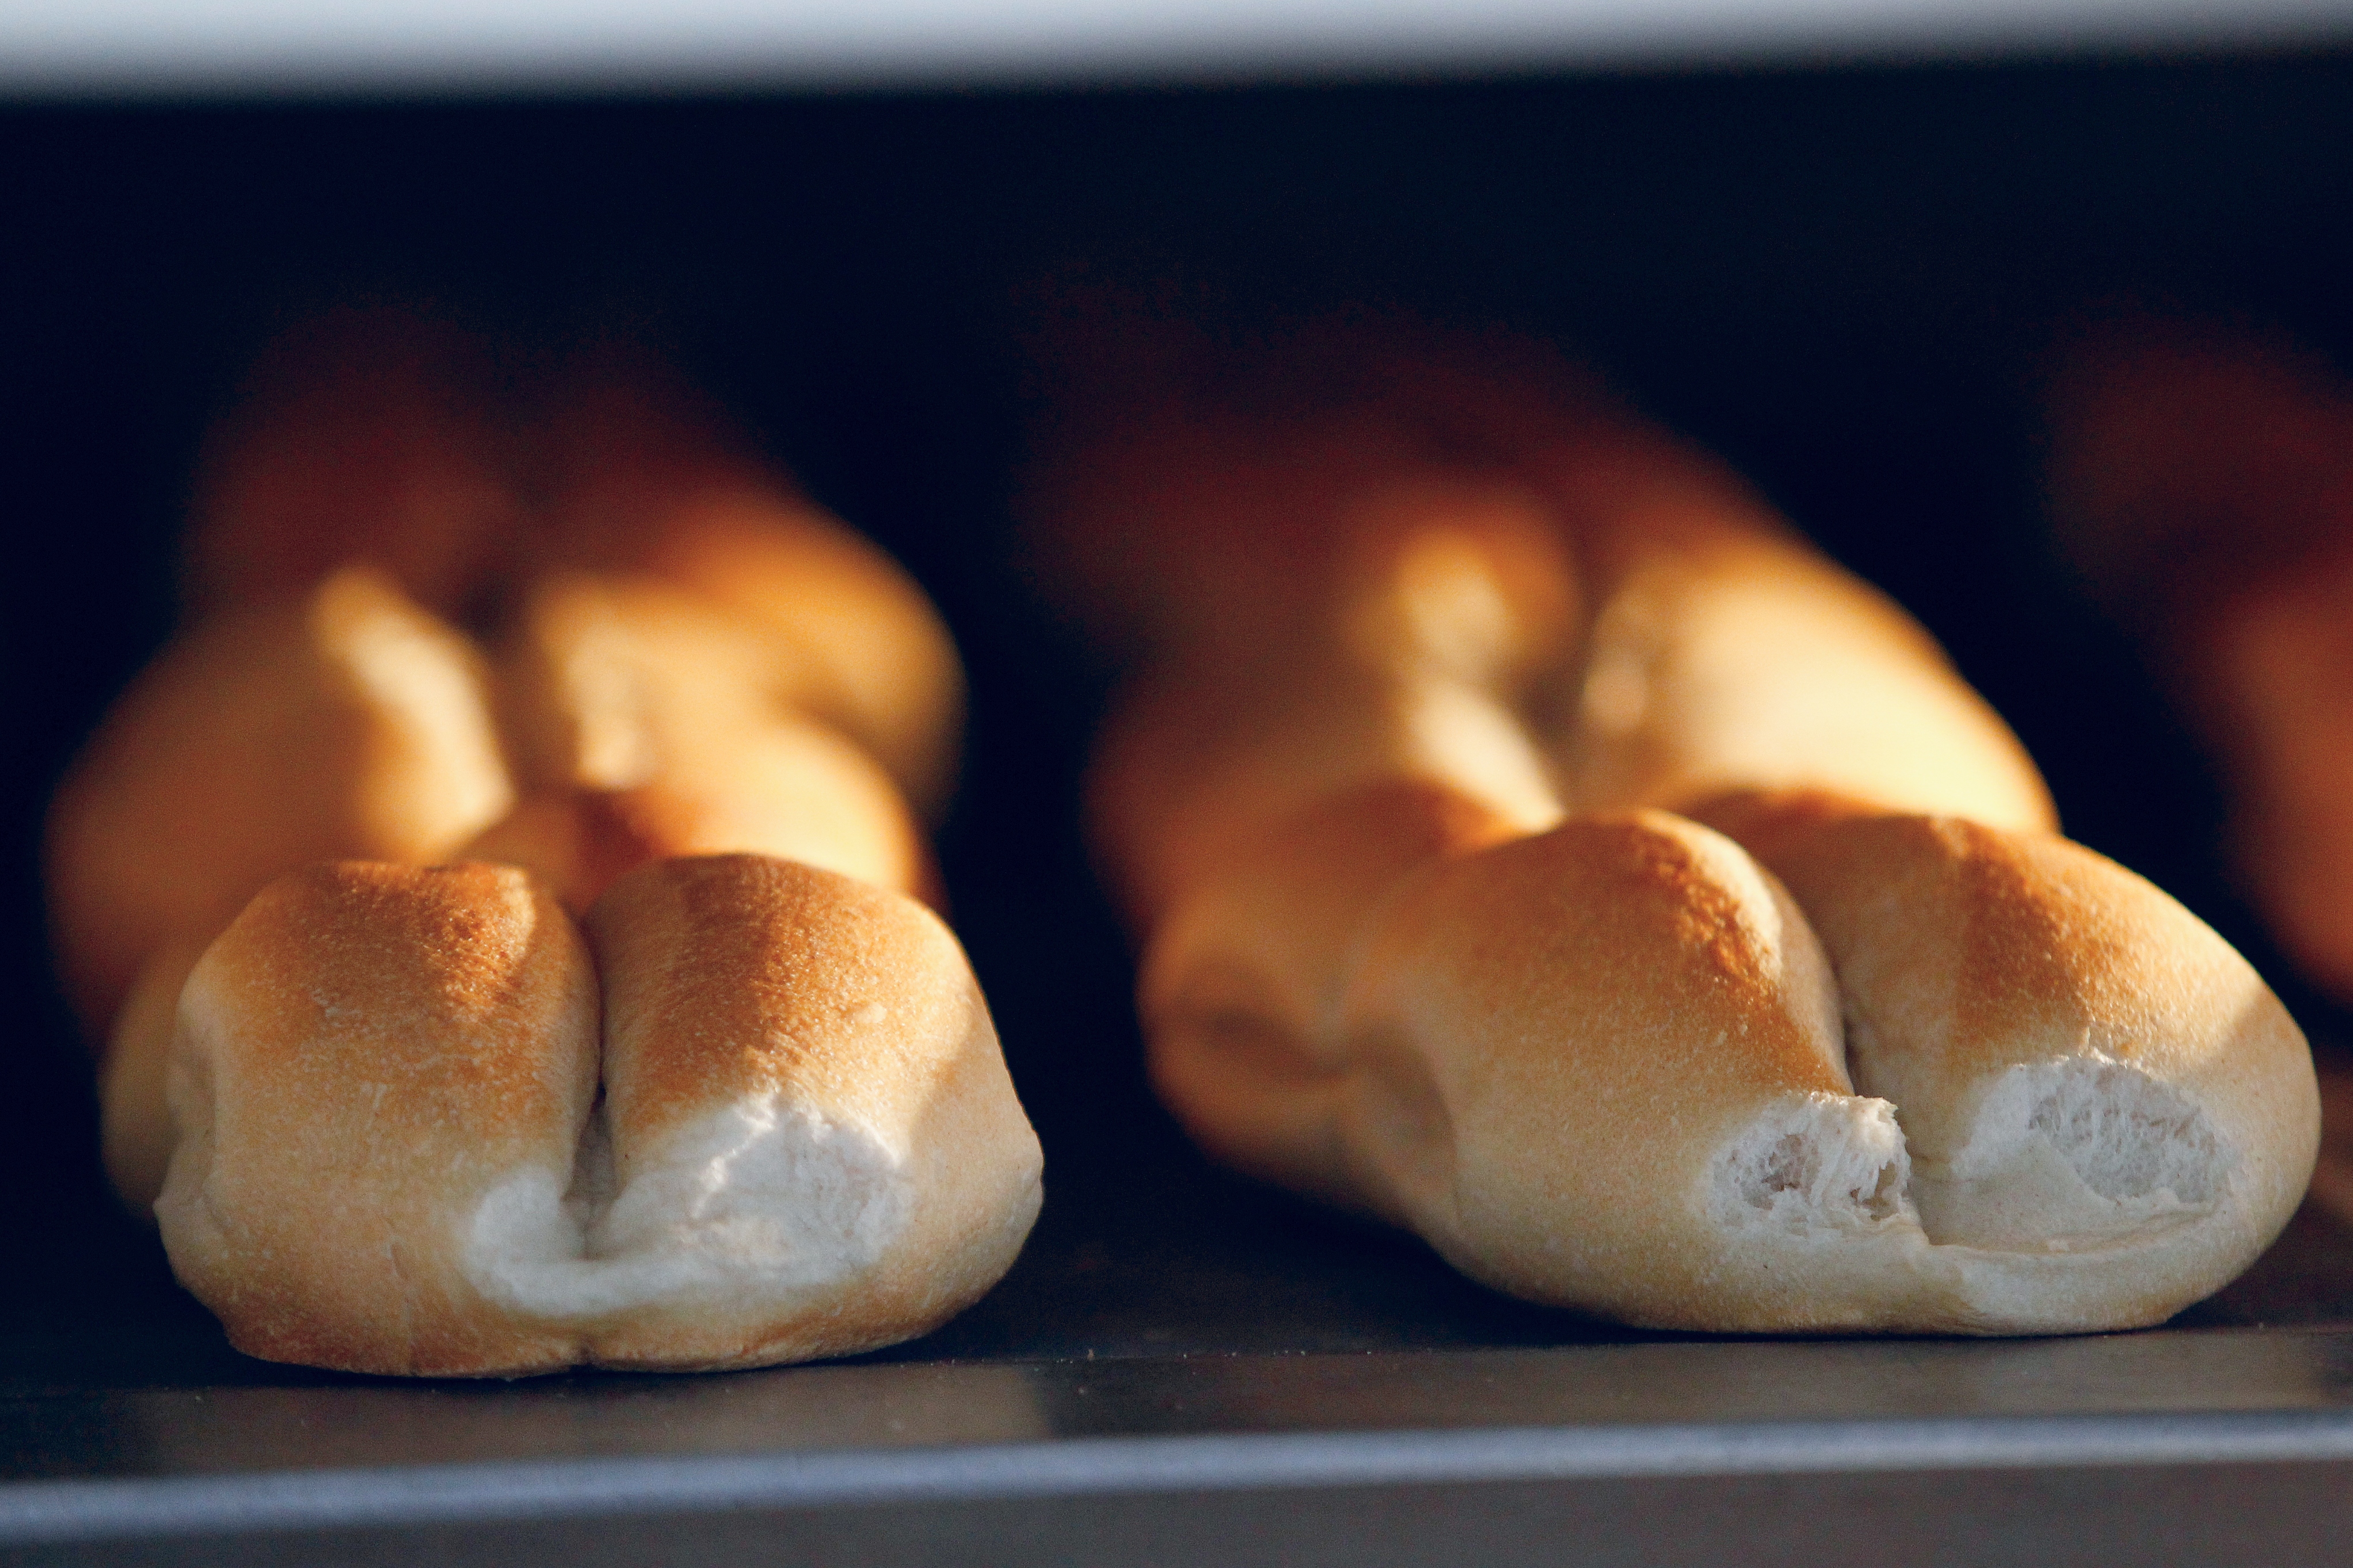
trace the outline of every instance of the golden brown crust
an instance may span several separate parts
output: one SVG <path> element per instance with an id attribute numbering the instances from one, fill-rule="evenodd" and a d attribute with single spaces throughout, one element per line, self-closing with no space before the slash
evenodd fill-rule
<path id="1" fill-rule="evenodd" d="M 2318 1147 L 2317 1094 L 2304 1038 L 2275 997 L 2229 944 L 2149 883 L 2093 852 L 2052 836 L 2011 835 L 1957 819 L 1885 816 L 1818 819 L 1757 837 L 1757 853 L 1787 881 L 1833 957 L 1847 1000 L 1850 1057 L 1860 1084 L 1903 1107 L 1908 1142 L 1931 1177 L 1968 1142 L 1978 1087 L 2014 1067 L 2093 1058 L 2188 1092 L 2214 1135 L 2231 1146 L 2240 1267 L 2275 1235 L 2301 1194 Z"/>
<path id="2" fill-rule="evenodd" d="M 1814 1233 L 1728 1226 L 1716 1204 L 1716 1153 L 1749 1123 L 1784 1105 L 1851 1101 L 1828 966 L 1787 897 L 1727 841 L 1662 813 L 1581 821 L 1425 870 L 1398 887 L 1379 909 L 1355 965 L 1343 1027 L 1365 1075 L 1354 1142 L 1402 1215 L 1461 1268 L 1515 1294 L 1654 1326 L 1725 1330 L 1884 1326 L 1916 1287 L 1892 1261 L 1918 1237 L 1881 1187 L 1889 1156 L 1882 1150 Z"/>
<path id="3" fill-rule="evenodd" d="M 511 1376 L 580 1364 L 683 1370 L 755 1365 L 867 1350 L 930 1331 L 985 1291 L 1010 1266 L 1038 1210 L 1039 1162 L 976 986 L 954 938 L 919 904 L 860 881 L 757 856 L 659 861 L 621 879 L 590 915 L 596 963 L 554 899 L 515 868 L 472 864 L 423 870 L 361 862 L 316 867 L 273 882 L 206 952 L 181 994 L 170 1091 L 179 1141 L 157 1209 L 174 1269 L 252 1355 L 373 1373 Z"/>
<path id="4" fill-rule="evenodd" d="M 942 896 L 933 862 L 902 801 L 878 766 L 836 734 L 818 727 L 775 723 L 763 733 L 745 735 L 702 766 L 669 766 L 662 776 L 628 791 L 552 791 L 533 795 L 466 847 L 466 856 L 525 867 L 554 887 L 570 909 L 583 913 L 619 876 L 657 859 L 702 854 L 750 852 L 807 863 L 936 903 Z"/>
<path id="5" fill-rule="evenodd" d="M 1682 550 L 1645 533 L 1640 510 L 1608 518 L 1617 571 L 1596 578 L 1601 595 L 1557 756 L 1565 791 L 1585 811 L 1657 806 L 1674 810 L 1727 790 L 1809 788 L 1870 801 L 1883 809 L 1948 812 L 2004 827 L 2050 831 L 2057 823 L 2047 792 L 2021 747 L 1919 627 L 1876 592 L 1763 528 Z M 1736 528 L 1747 503 L 1735 491 L 1716 500 L 1725 526 Z"/>
<path id="6" fill-rule="evenodd" d="M 616 877 L 655 858 L 741 851 L 796 859 L 922 896 L 937 892 L 920 832 L 887 772 L 843 734 L 808 717 L 799 703 L 799 661 L 772 631 L 653 579 L 571 574 L 535 584 L 499 655 L 501 716 L 530 795 L 512 816 L 477 838 L 469 853 L 525 865 L 555 885 L 571 908 L 584 911 Z"/>
<path id="7" fill-rule="evenodd" d="M 845 731 L 876 758 L 922 814 L 936 822 L 954 787 L 964 700 L 962 669 L 949 635 L 927 599 L 895 563 L 831 518 L 808 506 L 788 510 L 772 502 L 718 507 L 671 530 L 647 556 L 647 569 L 773 630 L 797 652 L 800 679 L 794 700 L 807 711 Z"/>
<path id="8" fill-rule="evenodd" d="M 255 1356 L 360 1371 L 440 1375 L 505 1375 L 566 1365 L 576 1357 L 574 1334 L 516 1321 L 476 1290 L 462 1270 L 463 1219 L 489 1189 L 518 1165 L 567 1173 L 596 1091 L 596 982 L 586 950 L 557 903 L 516 870 L 474 864 L 420 870 L 368 862 L 312 867 L 271 883 L 207 951 L 183 992 L 170 1093 L 181 1139 L 157 1211 L 175 1274 L 222 1319 L 233 1343 Z"/>
<path id="9" fill-rule="evenodd" d="M 962 671 L 952 642 L 928 600 L 895 563 L 728 440 L 713 410 L 642 365 L 577 367 L 537 435 L 541 465 L 547 476 L 547 532 L 553 543 L 543 571 L 580 571 L 606 580 L 651 577 L 667 583 L 770 644 L 771 682 L 789 675 L 787 701 L 849 735 L 880 762 L 923 814 L 936 818 L 952 786 L 963 703 Z"/>
<path id="10" fill-rule="evenodd" d="M 1187 1130 L 1218 1157 L 1245 1171 L 1349 1205 L 1364 1205 L 1336 1122 L 1348 1065 L 1338 1040 L 1337 1017 L 1363 919 L 1401 877 L 1431 861 L 1456 858 L 1519 836 L 1515 825 L 1469 797 L 1426 780 L 1390 780 L 1335 795 L 1268 833 L 1219 876 L 1206 878 L 1157 926 L 1138 990 L 1155 1085 Z"/>
<path id="11" fill-rule="evenodd" d="M 1381 918 L 1381 935 L 1356 964 L 1366 998 L 1413 990 L 1403 978 L 1408 963 L 1437 965 L 1439 990 L 1393 1002 L 1460 1035 L 1469 1050 L 1500 1051 L 1499 1042 L 1551 1027 L 1561 1039 L 1586 1031 L 1581 1016 L 1608 1006 L 1641 1010 L 1622 1016 L 1611 1049 L 1638 1049 L 1672 1038 L 1738 1040 L 1738 1048 L 1664 1051 L 1655 1091 L 1698 1100 L 1764 1087 L 1845 1094 L 1852 1089 L 1824 1017 L 1791 991 L 1790 965 L 1807 963 L 1811 932 L 1802 926 L 1777 931 L 1769 913 L 1777 889 L 1722 839 L 1665 813 L 1582 819 L 1422 872 Z M 1579 1051 L 1535 1052 L 1525 1071 L 1580 1075 L 1585 1064 Z M 1651 1040 L 1632 1016 L 1676 1019 Z M 1531 1004 L 1523 994 L 1533 985 L 1549 999 Z"/>
<path id="12" fill-rule="evenodd" d="M 353 569 L 333 574 L 298 601 L 220 616 L 181 639 L 120 700 L 69 773 L 50 810 L 46 858 L 58 945 L 69 988 L 92 1038 L 101 1038 L 142 962 L 164 943 L 209 940 L 270 879 L 311 861 L 354 857 L 423 863 L 445 858 L 508 809 L 512 792 L 492 728 L 479 657 L 461 637 L 410 602 L 381 574 Z"/>

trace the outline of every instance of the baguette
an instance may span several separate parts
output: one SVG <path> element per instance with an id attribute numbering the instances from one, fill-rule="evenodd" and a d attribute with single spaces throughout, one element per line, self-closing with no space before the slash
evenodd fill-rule
<path id="1" fill-rule="evenodd" d="M 1222 371 L 1071 446 L 1038 492 L 1043 537 L 1143 666 L 1103 732 L 1091 790 L 1098 846 L 1145 943 L 1139 995 L 1155 1084 L 1211 1152 L 1245 1170 L 1414 1228 L 1463 1271 L 1514 1294 L 1653 1327 L 1725 1331 L 2070 1331 L 2153 1323 L 2227 1282 L 2278 1234 L 2310 1176 L 2318 1102 L 2304 1038 L 2245 962 L 2162 892 L 2057 835 L 2048 795 L 2016 741 L 1900 610 L 1808 551 L 1731 477 L 1560 376 L 1495 373 L 1476 355 L 1323 348 L 1308 374 Z M 1181 565 L 1116 553 L 1152 533 L 1185 541 Z"/>
<path id="2" fill-rule="evenodd" d="M 1040 1159 L 966 959 L 934 914 L 938 883 L 902 781 L 935 806 L 950 778 L 960 680 L 944 630 L 895 566 L 646 391 L 593 365 L 531 414 L 448 401 L 378 327 L 326 334 L 338 352 L 390 353 L 385 380 L 296 353 L 309 384 L 270 399 L 216 458 L 191 552 L 193 622 L 104 722 L 54 804 L 47 850 L 60 956 L 100 1058 L 106 1165 L 126 1203 L 153 1211 L 174 1270 L 250 1354 L 358 1372 L 509 1377 L 581 1364 L 678 1370 L 749 1365 L 866 1350 L 936 1328 L 1008 1268 L 1039 1209 Z M 486 475 L 498 498 L 447 515 L 440 503 Z"/>

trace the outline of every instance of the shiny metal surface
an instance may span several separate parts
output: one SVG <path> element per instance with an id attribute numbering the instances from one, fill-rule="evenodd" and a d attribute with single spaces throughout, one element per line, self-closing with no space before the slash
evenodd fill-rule
<path id="1" fill-rule="evenodd" d="M 1193 1315 L 1189 1354 L 1033 1356 L 1010 1338 L 969 1360 L 890 1359 L 692 1379 L 587 1375 L 509 1384 L 404 1384 L 264 1366 L 207 1343 L 207 1324 L 161 1324 L 145 1350 L 76 1352 L 70 1333 L 0 1344 L 0 1562 L 669 1561 L 1158 1562 L 1186 1552 L 1230 1562 L 1666 1561 L 1984 1561 L 1996 1547 L 2055 1562 L 2320 1562 L 2353 1517 L 2353 1328 L 2330 1321 L 2308 1289 L 2346 1237 L 2315 1210 L 2249 1280 L 2178 1328 L 2076 1340 L 1779 1342 L 1641 1338 L 1554 1317 L 1558 1343 L 1293 1354 L 1217 1351 L 1215 1315 Z M 1092 1254 L 1048 1239 L 1029 1289 Z M 1385 1269 L 1384 1239 L 1340 1234 Z"/>

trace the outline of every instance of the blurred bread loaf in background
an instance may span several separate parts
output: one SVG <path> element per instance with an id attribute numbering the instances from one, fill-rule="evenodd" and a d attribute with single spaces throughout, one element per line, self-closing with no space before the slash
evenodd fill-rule
<path id="1" fill-rule="evenodd" d="M 2248 893 L 2295 963 L 2340 1000 L 2353 1001 L 2353 384 L 2322 354 L 2280 331 L 2189 317 L 2143 314 L 2108 324 L 2072 345 L 2052 387 L 2049 482 L 2052 514 L 2061 549 L 2105 611 L 2133 634 L 2146 658 L 2217 764 L 2231 799 L 2232 853 Z"/>

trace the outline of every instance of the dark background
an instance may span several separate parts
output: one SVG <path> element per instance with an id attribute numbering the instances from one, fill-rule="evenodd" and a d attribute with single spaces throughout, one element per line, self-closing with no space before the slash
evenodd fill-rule
<path id="1" fill-rule="evenodd" d="M 668 344 L 830 504 L 900 555 L 936 597 L 965 648 L 975 692 L 965 788 L 942 845 L 954 904 L 1050 1157 L 1048 1217 L 1012 1280 L 927 1352 L 978 1354 L 1552 1341 L 1609 1331 L 1501 1301 L 1453 1279 L 1413 1244 L 1324 1217 L 1201 1168 L 1142 1088 L 1124 942 L 1093 891 L 1075 830 L 1076 777 L 1103 682 L 1010 564 L 1008 510 L 1028 417 L 1019 330 L 1042 280 L 1074 273 L 1165 283 L 1230 323 L 1365 302 L 1539 333 L 1590 359 L 1641 404 L 1727 455 L 1833 553 L 1919 615 L 2038 756 L 2073 836 L 2154 877 L 2252 954 L 2315 1036 L 2342 1036 L 2343 1018 L 2296 984 L 2238 902 L 2216 854 L 2219 798 L 2119 635 L 2093 615 L 2048 551 L 2039 494 L 2037 382 L 2070 330 L 2129 300 L 2252 315 L 2342 352 L 2353 245 L 2353 57 L 2248 57 L 1153 92 L 573 102 L 0 108 L 0 458 L 8 534 L 0 761 L 2 1078 L 0 1252 L 26 1266 L 0 1292 L 0 1333 L 50 1348 L 128 1322 L 176 1355 L 224 1358 L 205 1319 L 170 1289 L 156 1249 L 103 1194 L 86 1063 L 47 977 L 36 860 L 46 794 L 106 701 L 170 630 L 173 540 L 196 444 L 253 351 L 274 329 L 329 301 L 427 299 L 493 327 L 547 341 L 617 330 Z"/>

